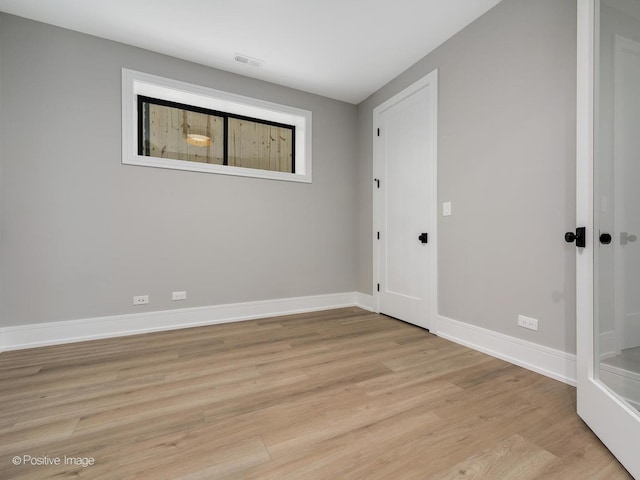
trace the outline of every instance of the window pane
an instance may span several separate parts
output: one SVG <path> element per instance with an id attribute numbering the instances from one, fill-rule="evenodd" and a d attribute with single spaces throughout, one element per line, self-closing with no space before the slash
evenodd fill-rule
<path id="1" fill-rule="evenodd" d="M 185 83 L 123 68 L 122 111 L 122 164 L 132 165 L 308 183 L 312 181 L 312 150 L 311 146 L 312 112 Z"/>
<path id="2" fill-rule="evenodd" d="M 141 101 L 142 107 L 142 136 L 143 142 L 141 155 L 203 163 L 218 164 L 223 164 L 223 133 L 224 119 L 221 117 L 179 108 Z"/>
<path id="3" fill-rule="evenodd" d="M 228 140 L 228 165 L 249 168 L 291 173 L 295 173 L 294 154 L 294 131 L 292 127 L 284 127 L 229 117 L 228 122 L 229 135 Z"/>

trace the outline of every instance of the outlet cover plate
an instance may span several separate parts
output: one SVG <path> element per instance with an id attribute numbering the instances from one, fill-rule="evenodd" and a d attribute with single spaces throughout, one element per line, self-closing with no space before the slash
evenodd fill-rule
<path id="1" fill-rule="evenodd" d="M 133 299 L 133 305 L 139 305 L 148 304 L 149 302 L 149 296 L 147 295 L 142 295 L 140 296 L 134 296 Z"/>
<path id="2" fill-rule="evenodd" d="M 527 317 L 519 314 L 518 319 L 518 326 L 532 330 L 537 331 L 538 331 L 538 320 L 533 318 Z"/>
<path id="3" fill-rule="evenodd" d="M 172 293 L 172 300 L 176 301 L 177 300 L 186 300 L 187 296 L 187 292 L 185 291 L 175 291 L 173 292 Z"/>

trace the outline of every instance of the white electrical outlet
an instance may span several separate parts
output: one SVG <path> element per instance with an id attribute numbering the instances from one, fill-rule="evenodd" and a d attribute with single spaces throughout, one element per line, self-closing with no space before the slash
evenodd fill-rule
<path id="1" fill-rule="evenodd" d="M 187 292 L 185 291 L 175 291 L 173 292 L 172 293 L 172 300 L 176 301 L 177 300 L 186 300 L 187 296 Z"/>
<path id="2" fill-rule="evenodd" d="M 538 320 L 533 318 L 527 317 L 519 314 L 518 319 L 518 326 L 532 330 L 537 331 L 538 329 Z"/>
<path id="3" fill-rule="evenodd" d="M 444 202 L 443 205 L 443 216 L 448 216 L 452 215 L 452 211 L 451 202 Z"/>
<path id="4" fill-rule="evenodd" d="M 147 295 L 144 295 L 140 296 L 134 296 L 133 299 L 133 304 L 135 305 L 139 305 L 148 304 L 149 302 L 149 296 Z"/>

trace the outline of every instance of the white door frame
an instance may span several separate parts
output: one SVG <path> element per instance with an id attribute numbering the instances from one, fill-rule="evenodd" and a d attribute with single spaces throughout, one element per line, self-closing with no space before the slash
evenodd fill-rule
<path id="1" fill-rule="evenodd" d="M 429 201 L 429 206 L 434 219 L 432 231 L 428 232 L 430 245 L 429 262 L 432 267 L 429 278 L 429 289 L 428 293 L 430 301 L 428 324 L 432 333 L 436 331 L 438 308 L 437 242 L 437 223 L 438 218 L 437 197 L 437 159 L 438 77 L 438 70 L 436 69 L 373 109 L 373 173 L 372 186 L 373 208 L 373 230 L 372 234 L 373 250 L 373 308 L 376 313 L 380 313 L 380 297 L 377 286 L 380 282 L 380 259 L 382 254 L 377 236 L 382 227 L 384 211 L 382 200 L 378 194 L 377 180 L 381 180 L 383 169 L 383 156 L 377 138 L 377 117 L 382 112 L 422 89 L 430 86 L 429 137 L 432 141 L 430 147 L 433 160 L 431 173 L 432 185 L 427 186 L 430 192 Z"/>
<path id="2" fill-rule="evenodd" d="M 576 155 L 577 179 L 576 214 L 577 226 L 586 226 L 586 248 L 577 250 L 576 269 L 577 410 L 582 418 L 632 475 L 640 479 L 640 459 L 637 452 L 640 439 L 640 418 L 630 407 L 609 392 L 597 378 L 595 367 L 596 361 L 595 352 L 594 307 L 594 262 L 596 234 L 594 230 L 594 110 L 594 96 L 596 81 L 595 61 L 598 42 L 596 26 L 600 0 L 577 0 L 578 13 L 577 34 L 577 136 Z"/>

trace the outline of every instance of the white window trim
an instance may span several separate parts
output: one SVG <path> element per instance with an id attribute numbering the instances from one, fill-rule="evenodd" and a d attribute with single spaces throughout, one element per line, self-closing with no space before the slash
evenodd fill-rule
<path id="1" fill-rule="evenodd" d="M 154 167 L 278 180 L 311 183 L 312 179 L 312 113 L 309 111 L 234 94 L 127 69 L 122 69 L 122 164 Z M 208 164 L 138 155 L 137 102 L 137 95 L 141 95 L 236 114 L 295 126 L 296 173 L 291 173 L 222 165 Z"/>

